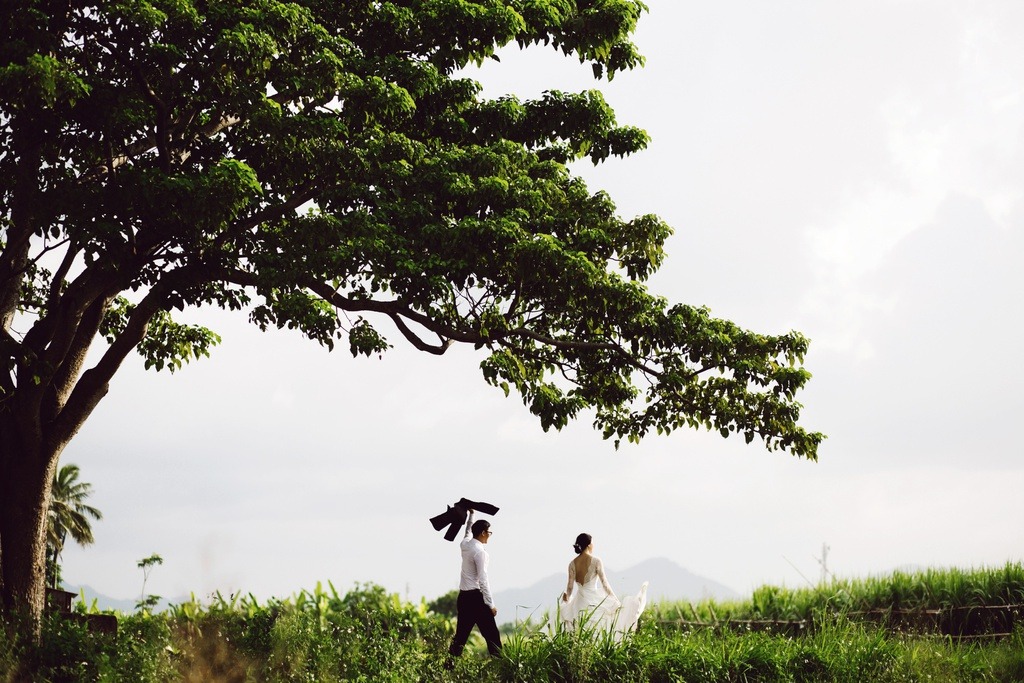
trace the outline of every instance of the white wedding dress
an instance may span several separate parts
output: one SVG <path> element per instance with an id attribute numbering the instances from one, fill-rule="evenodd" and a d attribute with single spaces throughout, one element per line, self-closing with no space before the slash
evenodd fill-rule
<path id="1" fill-rule="evenodd" d="M 593 632 L 610 632 L 616 640 L 620 640 L 625 634 L 634 630 L 640 615 L 645 607 L 648 582 L 644 582 L 638 592 L 624 597 L 621 601 L 617 599 L 605 575 L 603 564 L 598 557 L 593 557 L 582 580 L 576 576 L 575 560 L 569 564 L 569 584 L 572 592 L 567 601 L 559 600 L 559 617 L 564 628 L 580 627 Z"/>

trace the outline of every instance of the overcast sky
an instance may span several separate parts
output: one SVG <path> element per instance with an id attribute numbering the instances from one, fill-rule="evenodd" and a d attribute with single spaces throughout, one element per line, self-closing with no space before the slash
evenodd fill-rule
<path id="1" fill-rule="evenodd" d="M 600 87 L 624 123 L 645 127 L 654 139 L 648 151 L 598 167 L 580 165 L 593 190 L 607 189 L 625 217 L 656 212 L 675 228 L 665 265 L 650 288 L 673 301 L 701 304 L 749 329 L 774 334 L 797 328 L 813 340 L 806 367 L 815 375 L 802 397 L 806 427 L 829 434 L 816 464 L 708 433 L 680 432 L 616 450 L 583 420 L 560 433 L 545 433 L 518 400 L 485 385 L 477 365 L 483 356 L 462 348 L 439 359 L 414 352 L 382 322 L 396 348 L 379 360 L 328 352 L 290 332 L 261 333 L 236 314 L 200 314 L 225 339 L 212 356 L 173 375 L 145 371 L 134 356 L 61 461 L 78 464 L 105 519 L 95 524 L 95 546 L 65 549 L 65 580 L 120 598 L 137 597 L 143 578 L 136 561 L 157 552 L 165 559 L 151 574 L 146 591 L 168 597 L 236 590 L 280 598 L 330 579 L 340 590 L 371 581 L 413 598 L 432 598 L 458 586 L 458 545 L 445 543 L 426 520 L 462 496 L 498 504 L 490 550 L 493 589 L 523 587 L 566 566 L 576 533 L 593 533 L 597 552 L 613 570 L 659 555 L 744 593 L 765 582 L 798 586 L 818 578 L 822 543 L 829 544 L 828 566 L 841 578 L 885 573 L 901 566 L 998 566 L 1024 557 L 1024 460 L 1021 446 L 1024 218 L 1024 92 L 1024 5 L 1016 1 L 872 0 L 843 3 L 650 0 L 636 39 L 648 59 L 646 68 L 595 84 L 587 66 L 542 49 L 505 55 L 479 73 L 489 96 Z"/>

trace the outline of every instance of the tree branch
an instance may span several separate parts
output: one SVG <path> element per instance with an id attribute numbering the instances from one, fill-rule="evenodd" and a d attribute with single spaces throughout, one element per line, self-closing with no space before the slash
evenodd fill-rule
<path id="1" fill-rule="evenodd" d="M 21 349 L 21 343 L 10 334 L 9 330 L 0 328 L 0 367 L 3 367 L 0 371 L 0 404 L 9 399 L 15 390 L 14 377 L 14 371 Z"/>
<path id="2" fill-rule="evenodd" d="M 510 337 L 528 338 L 550 347 L 562 350 L 593 351 L 604 351 L 616 354 L 628 364 L 647 375 L 660 378 L 663 373 L 637 360 L 617 344 L 609 342 L 575 341 L 558 339 L 544 335 L 524 327 L 513 328 L 497 334 L 485 336 L 478 333 L 461 330 L 438 322 L 426 315 L 412 309 L 398 301 L 384 302 L 373 300 L 355 300 L 345 297 L 328 285 L 309 278 L 302 284 L 325 300 L 341 309 L 353 312 L 366 311 L 380 312 L 395 320 L 401 317 L 413 321 L 434 333 L 449 346 L 456 341 L 471 344 L 499 343 Z M 406 328 L 398 328 L 418 349 L 436 353 L 441 348 L 427 345 Z"/>
<path id="3" fill-rule="evenodd" d="M 168 274 L 156 284 L 134 309 L 124 329 L 113 342 L 94 367 L 83 373 L 54 421 L 50 432 L 54 447 L 62 446 L 73 437 L 92 411 L 109 389 L 109 382 L 127 356 L 145 337 L 150 322 L 155 314 L 164 309 L 170 293 L 207 281 L 208 273 L 205 268 L 188 266 Z"/>
<path id="4" fill-rule="evenodd" d="M 296 188 L 292 197 L 280 204 L 268 207 L 258 212 L 232 227 L 216 236 L 214 243 L 216 247 L 222 247 L 230 239 L 248 231 L 258 226 L 262 223 L 279 218 L 309 201 L 314 197 L 316 186 L 314 181 L 310 180 Z"/>
<path id="5" fill-rule="evenodd" d="M 48 399 L 44 406 L 44 420 L 57 415 L 65 404 L 80 374 L 88 352 L 99 331 L 99 329 L 113 296 L 108 294 L 96 298 L 85 312 L 76 328 L 75 333 L 63 356 L 62 360 L 55 372 L 51 382 L 51 391 Z"/>
<path id="6" fill-rule="evenodd" d="M 399 330 L 405 337 L 416 349 L 439 356 L 444 354 L 454 343 L 451 339 L 446 340 L 439 335 L 440 343 L 436 345 L 429 344 L 416 335 L 406 324 L 402 318 L 398 313 L 391 313 L 389 316 Z"/>
<path id="7" fill-rule="evenodd" d="M 10 126 L 12 147 L 16 159 L 10 208 L 10 222 L 5 231 L 5 244 L 0 256 L 0 329 L 9 330 L 20 301 L 24 271 L 27 265 L 31 239 L 35 226 L 35 213 L 38 207 L 39 183 L 39 171 L 42 165 L 41 145 L 43 124 L 39 119 L 23 114 L 12 121 Z"/>
<path id="8" fill-rule="evenodd" d="M 82 316 L 96 298 L 109 289 L 115 280 L 114 275 L 99 272 L 95 269 L 87 269 L 78 276 L 59 299 L 58 305 L 45 311 L 44 315 L 36 321 L 25 335 L 23 345 L 30 353 L 55 366 L 62 362 L 63 356 L 71 342 Z"/>
<path id="9" fill-rule="evenodd" d="M 159 142 L 156 135 L 147 135 L 109 158 L 106 163 L 95 166 L 82 173 L 77 180 L 80 185 L 101 180 L 119 167 L 141 156 L 158 147 Z M 200 127 L 190 139 L 191 143 L 202 138 L 211 138 L 223 131 L 244 121 L 244 117 L 227 115 L 222 115 Z M 194 120 L 196 113 L 192 112 L 186 119 L 176 118 L 170 121 L 169 130 L 184 121 L 188 125 Z M 292 101 L 278 93 L 267 98 L 284 106 Z M 191 155 L 191 151 L 183 149 L 178 154 L 178 162 L 183 164 Z"/>
<path id="10" fill-rule="evenodd" d="M 54 273 L 52 277 L 46 306 L 48 310 L 56 307 L 58 302 L 62 285 L 67 274 L 79 251 L 69 240 L 69 244 L 61 263 Z"/>
<path id="11" fill-rule="evenodd" d="M 136 62 L 132 62 L 108 42 L 96 40 L 96 43 L 108 51 L 114 59 L 130 72 L 143 95 L 153 106 L 156 112 L 155 137 L 154 141 L 157 148 L 162 170 L 166 173 L 170 173 L 171 167 L 169 153 L 170 134 L 169 129 L 169 107 L 155 92 Z"/>
<path id="12" fill-rule="evenodd" d="M 29 415 L 40 415 L 47 396 L 52 397 L 53 381 L 59 374 L 69 351 L 74 345 L 84 318 L 89 310 L 95 311 L 96 301 L 106 291 L 113 286 L 113 278 L 102 281 L 101 275 L 87 271 L 61 300 L 59 306 L 46 312 L 27 332 L 21 345 L 17 360 L 19 407 Z M 102 309 L 96 313 L 102 317 Z"/>

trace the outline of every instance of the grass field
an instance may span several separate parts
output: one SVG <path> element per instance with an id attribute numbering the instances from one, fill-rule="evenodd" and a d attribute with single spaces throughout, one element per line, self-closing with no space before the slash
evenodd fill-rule
<path id="1" fill-rule="evenodd" d="M 1024 589 L 1024 569 L 1018 564 L 995 569 L 935 570 L 832 583 L 814 589 L 794 590 L 764 586 L 748 600 L 732 603 L 660 604 L 645 612 L 638 632 L 619 643 L 601 634 L 551 629 L 547 624 L 524 624 L 505 636 L 503 657 L 491 659 L 476 639 L 451 671 L 445 667 L 447 645 L 454 630 L 450 618 L 430 612 L 426 602 L 409 603 L 375 585 L 358 586 L 343 595 L 330 585 L 261 603 L 248 596 L 217 596 L 203 603 L 193 600 L 159 614 L 120 614 L 117 635 L 90 632 L 84 617 L 48 616 L 41 646 L 22 643 L 6 628 L 0 635 L 0 681 L 552 681 L 779 682 L 853 681 L 1024 681 L 1024 622 L 1015 617 Z M 1000 619 L 969 617 L 999 612 Z M 79 603 L 78 613 L 90 611 Z"/>

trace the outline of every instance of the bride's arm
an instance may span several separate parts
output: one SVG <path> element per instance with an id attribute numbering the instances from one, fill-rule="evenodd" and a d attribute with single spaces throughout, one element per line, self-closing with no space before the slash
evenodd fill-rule
<path id="1" fill-rule="evenodd" d="M 573 585 L 575 581 L 575 561 L 570 561 L 568 569 L 568 579 L 566 591 L 562 594 L 562 601 L 568 601 L 573 589 Z"/>
<path id="2" fill-rule="evenodd" d="M 595 558 L 595 562 L 597 563 L 596 570 L 602 584 L 607 595 L 616 600 L 618 600 L 606 577 L 603 566 L 603 564 L 599 558 Z"/>

